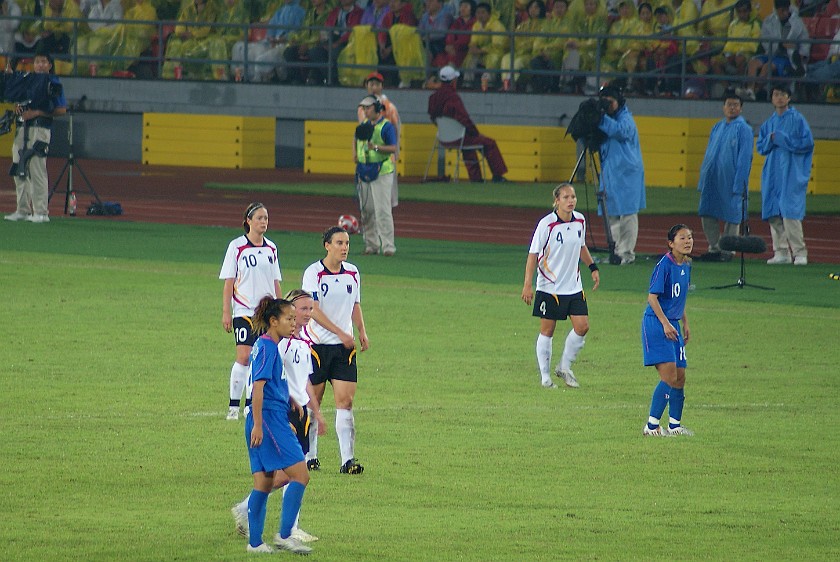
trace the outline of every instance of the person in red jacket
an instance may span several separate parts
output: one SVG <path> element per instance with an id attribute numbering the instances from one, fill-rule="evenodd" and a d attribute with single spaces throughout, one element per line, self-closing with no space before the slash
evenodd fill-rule
<path id="1" fill-rule="evenodd" d="M 492 181 L 496 183 L 509 181 L 503 176 L 507 171 L 507 167 L 494 139 L 481 135 L 469 115 L 460 97 L 456 91 L 456 82 L 461 73 L 453 67 L 448 65 L 440 69 L 439 73 L 440 87 L 430 96 L 428 104 L 428 113 L 433 123 L 440 116 L 452 118 L 462 124 L 467 129 L 463 145 L 480 145 L 484 147 L 484 153 L 489 167 L 492 173 Z M 474 150 L 463 150 L 463 157 L 471 182 L 483 182 L 480 164 Z"/>
<path id="2" fill-rule="evenodd" d="M 321 32 L 321 42 L 309 51 L 309 59 L 312 63 L 320 65 L 311 69 L 307 80 L 307 84 L 323 85 L 325 83 L 333 84 L 337 82 L 337 61 L 339 53 L 346 47 L 352 28 L 359 24 L 362 18 L 363 10 L 355 5 L 355 0 L 340 0 L 339 4 L 329 14 L 324 25 L 329 29 Z M 331 60 L 331 65 L 328 70 L 326 65 Z"/>
<path id="3" fill-rule="evenodd" d="M 475 0 L 461 0 L 459 7 L 459 15 L 453 22 L 449 29 L 452 31 L 461 31 L 465 33 L 449 33 L 446 37 L 446 45 L 445 49 L 447 57 L 447 63 L 457 68 L 461 67 L 469 49 L 470 33 L 476 20 L 474 15 L 476 4 Z"/>

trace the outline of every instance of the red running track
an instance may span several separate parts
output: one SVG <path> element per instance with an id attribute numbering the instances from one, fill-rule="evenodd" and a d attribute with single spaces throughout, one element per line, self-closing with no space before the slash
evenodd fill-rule
<path id="1" fill-rule="evenodd" d="M 260 200 L 271 210 L 282 210 L 282 225 L 272 221 L 272 229 L 320 233 L 343 213 L 359 214 L 353 198 L 307 196 L 204 189 L 205 183 L 332 182 L 336 176 L 312 176 L 297 170 L 238 170 L 153 166 L 127 162 L 85 160 L 78 163 L 102 200 L 120 202 L 125 212 L 123 216 L 110 218 L 86 217 L 82 220 L 112 220 L 238 227 L 245 207 L 253 200 Z M 440 240 L 451 240 L 528 245 L 535 224 L 548 210 L 409 202 L 402 202 L 394 211 L 396 236 Z M 641 218 L 637 253 L 659 253 L 665 250 L 665 233 L 674 223 L 685 222 L 698 233 L 695 255 L 707 251 L 699 219 L 695 214 L 664 216 L 642 214 Z M 809 216 L 804 224 L 810 262 L 840 263 L 840 246 L 835 242 L 840 230 L 840 216 Z M 10 179 L 0 194 L 0 211 L 13 212 L 15 205 L 14 190 Z M 593 212 L 589 231 L 598 247 L 606 246 L 603 222 Z M 84 182 L 77 167 L 73 184 L 79 196 L 79 208 L 86 208 L 89 200 Z M 771 248 L 769 226 L 757 217 L 751 217 L 752 234 L 763 237 Z M 51 215 L 60 215 L 63 211 L 65 183 L 63 179 L 50 205 Z M 61 159 L 50 159 L 49 164 L 51 183 L 57 178 L 65 161 Z M 10 165 L 10 159 L 0 159 L 0 165 Z M 348 181 L 348 195 L 353 189 Z"/>

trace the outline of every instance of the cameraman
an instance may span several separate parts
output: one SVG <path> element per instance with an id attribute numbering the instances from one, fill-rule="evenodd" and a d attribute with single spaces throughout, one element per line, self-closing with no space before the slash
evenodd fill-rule
<path id="1" fill-rule="evenodd" d="M 610 258 L 611 263 L 625 265 L 635 262 L 635 247 L 638 234 L 638 211 L 645 208 L 645 194 L 644 171 L 637 129 L 631 113 L 626 107 L 621 88 L 613 85 L 606 85 L 601 88 L 599 95 L 603 114 L 598 128 L 608 137 L 600 146 L 600 157 L 602 168 L 600 191 L 605 194 L 606 206 L 611 234 L 615 242 L 614 255 Z"/>
<path id="2" fill-rule="evenodd" d="M 53 117 L 65 115 L 67 103 L 62 92 L 53 97 L 43 100 L 37 100 L 28 105 L 17 104 L 15 111 L 18 115 L 17 126 L 12 151 L 12 173 L 16 187 L 17 207 L 13 214 L 4 217 L 9 221 L 27 220 L 34 223 L 42 223 L 49 222 L 48 209 L 48 180 L 46 162 L 46 154 L 51 138 L 51 129 Z M 50 74 L 53 67 L 52 60 L 48 54 L 40 52 L 34 56 L 33 67 L 36 74 Z M 21 152 L 38 148 L 36 143 L 45 148 L 29 160 L 26 172 L 22 178 L 17 171 L 18 166 L 27 165 L 21 162 Z M 57 77 L 52 76 L 50 80 L 53 85 L 61 85 Z"/>

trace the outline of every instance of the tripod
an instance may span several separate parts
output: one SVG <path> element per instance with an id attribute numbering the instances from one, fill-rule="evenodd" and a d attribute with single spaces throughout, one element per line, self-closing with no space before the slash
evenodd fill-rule
<path id="1" fill-rule="evenodd" d="M 606 203 L 607 195 L 606 191 L 600 189 L 600 174 L 595 157 L 595 153 L 588 146 L 588 141 L 584 140 L 583 145 L 583 149 L 578 157 L 575 167 L 571 175 L 569 182 L 571 184 L 583 164 L 587 170 L 591 168 L 593 175 L 596 194 L 597 207 L 601 211 L 604 223 L 607 244 L 607 248 L 598 248 L 594 242 L 594 238 L 592 238 L 592 246 L 589 247 L 590 251 L 599 252 L 609 252 L 609 260 L 611 264 L 620 263 L 620 259 L 616 262 L 617 257 L 615 254 L 615 242 L 612 236 L 610 226 Z M 588 191 L 586 191 L 587 208 L 586 215 L 587 220 L 591 225 L 589 206 Z M 584 179 L 585 187 L 589 186 L 584 173 Z"/>
<path id="2" fill-rule="evenodd" d="M 710 287 L 713 289 L 724 289 L 736 287 L 742 289 L 747 286 L 763 290 L 774 290 L 774 288 L 748 283 L 746 281 L 745 258 L 745 253 L 762 253 L 767 249 L 763 239 L 759 237 L 750 236 L 750 231 L 747 214 L 748 187 L 745 183 L 741 200 L 742 210 L 742 219 L 740 227 L 740 236 L 726 236 L 721 239 L 720 243 L 721 249 L 728 251 L 740 251 L 740 276 L 735 283 L 719 286 Z"/>
<path id="3" fill-rule="evenodd" d="M 48 202 L 52 198 L 61 182 L 63 176 L 67 173 L 66 184 L 63 192 L 65 195 L 64 214 L 68 214 L 69 205 L 71 193 L 75 193 L 73 179 L 73 174 L 74 168 L 78 168 L 79 172 L 83 178 L 89 192 L 95 199 L 97 203 L 102 204 L 101 200 L 88 179 L 80 165 L 75 159 L 73 145 L 73 115 L 69 113 L 69 122 L 68 135 L 69 149 L 66 162 L 50 191 L 48 197 Z"/>

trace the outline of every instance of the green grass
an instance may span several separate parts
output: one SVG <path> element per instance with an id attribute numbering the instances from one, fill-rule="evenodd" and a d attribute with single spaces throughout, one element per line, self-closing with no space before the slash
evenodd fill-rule
<path id="1" fill-rule="evenodd" d="M 662 553 L 675 560 L 827 560 L 840 558 L 837 463 L 840 459 L 836 333 L 840 284 L 827 278 L 825 267 L 775 268 L 749 262 L 748 280 L 777 287 L 777 291 L 707 289 L 737 278 L 737 264 L 696 264 L 689 308 L 692 329 L 685 422 L 698 433 L 694 438 L 644 439 L 640 436 L 656 374 L 640 365 L 638 328 L 652 263 L 602 270 L 603 288 L 589 294 L 592 329 L 575 369 L 583 388 L 550 392 L 539 388 L 532 351 L 538 323 L 519 299 L 525 248 L 401 239 L 396 258 L 352 257 L 363 273 L 363 305 L 372 347 L 361 356 L 357 412 L 357 453 L 367 470 L 360 478 L 340 477 L 333 427 L 320 445 L 324 471 L 314 474 L 305 498 L 301 525 L 320 536 L 312 560 L 648 560 Z M 7 404 L 0 412 L 0 511 L 6 515 L 0 533 L 4 560 L 247 560 L 244 541 L 233 533 L 229 507 L 250 489 L 241 424 L 223 420 L 233 345 L 221 328 L 218 270 L 226 244 L 238 230 L 61 219 L 45 226 L 0 223 L 0 282 L 6 290 L 5 337 L 0 353 Z M 295 287 L 305 266 L 321 256 L 317 234 L 271 232 L 281 249 L 286 289 Z M 275 528 L 280 501 L 271 498 L 267 529 Z M 333 419 L 329 390 L 325 411 Z"/>
<path id="2" fill-rule="evenodd" d="M 400 200 L 407 201 L 430 202 L 530 208 L 545 208 L 551 206 L 551 191 L 556 184 L 540 183 L 472 184 L 468 182 L 452 183 L 404 183 L 400 183 Z M 338 181 L 334 183 L 258 183 L 234 184 L 213 182 L 205 184 L 208 189 L 230 190 L 338 197 L 353 197 L 355 192 L 351 181 Z M 694 188 L 647 187 L 647 208 L 642 214 L 678 214 L 695 213 L 698 206 L 699 194 Z M 840 214 L 840 195 L 807 195 L 806 206 L 809 214 Z M 578 185 L 578 198 L 582 203 L 588 194 L 593 209 L 596 204 L 593 185 Z M 750 213 L 761 213 L 761 194 L 753 193 L 750 198 Z"/>

